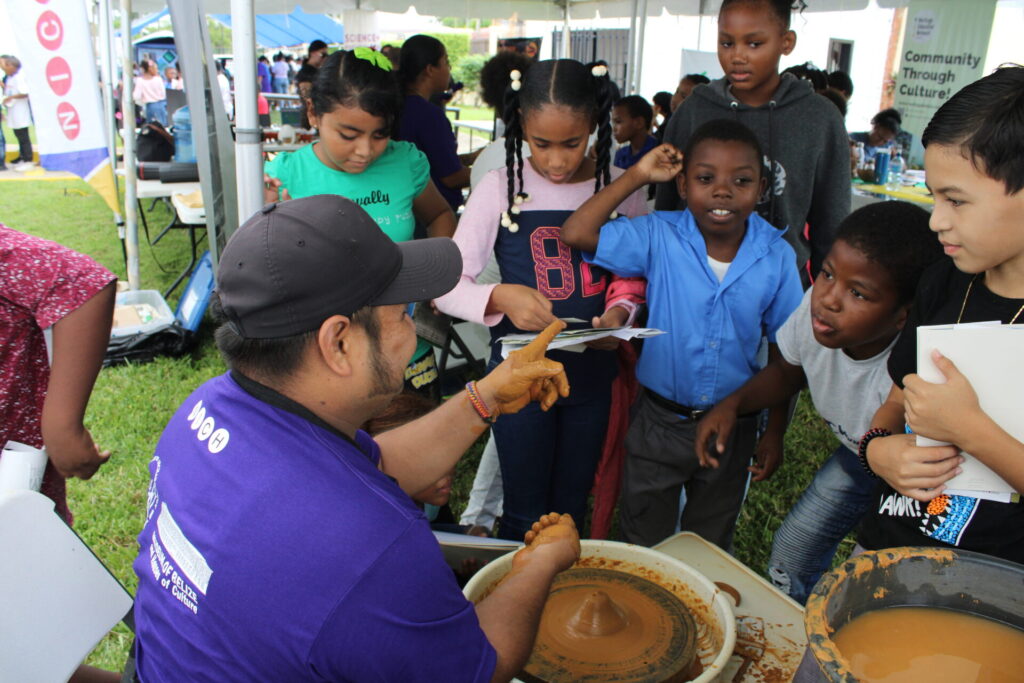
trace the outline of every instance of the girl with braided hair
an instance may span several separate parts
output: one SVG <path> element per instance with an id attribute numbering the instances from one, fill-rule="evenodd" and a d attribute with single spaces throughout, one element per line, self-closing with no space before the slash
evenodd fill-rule
<path id="1" fill-rule="evenodd" d="M 555 318 L 578 318 L 596 326 L 621 326 L 629 320 L 644 286 L 636 281 L 612 281 L 608 272 L 584 264 L 580 252 L 559 241 L 559 226 L 573 211 L 622 171 L 610 168 L 612 91 L 605 67 L 588 68 L 576 60 L 552 60 L 535 63 L 525 75 L 515 68 L 510 72 L 502 117 L 506 122 L 506 167 L 489 172 L 470 195 L 454 239 L 463 253 L 463 277 L 454 290 L 435 302 L 444 313 L 491 326 L 493 364 L 500 360 L 499 337 L 516 332 L 541 330 Z M 503 481 L 504 509 L 498 536 L 519 540 L 539 514 L 555 510 L 582 521 L 608 421 L 611 385 L 616 373 L 615 343 L 602 340 L 581 353 L 554 351 L 549 355 L 564 364 L 573 392 L 547 412 L 527 409 L 494 425 Z M 501 273 L 501 284 L 487 286 L 476 282 L 493 248 Z M 631 217 L 647 213 L 643 193 L 633 193 L 616 210 Z M 586 156 L 588 137 L 597 128 L 596 161 Z M 524 142 L 532 155 L 523 160 Z"/>

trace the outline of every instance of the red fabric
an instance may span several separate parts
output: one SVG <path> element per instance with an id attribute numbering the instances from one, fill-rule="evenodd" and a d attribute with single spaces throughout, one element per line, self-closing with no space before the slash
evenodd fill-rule
<path id="1" fill-rule="evenodd" d="M 619 346 L 617 354 L 618 366 L 618 375 L 612 385 L 611 404 L 608 426 L 601 459 L 598 466 L 592 491 L 594 502 L 591 518 L 590 539 L 606 539 L 611 529 L 612 519 L 621 488 L 623 467 L 625 456 L 624 441 L 630 422 L 630 409 L 638 394 L 639 386 L 635 372 L 637 357 L 636 351 L 630 342 L 622 341 Z"/>
<path id="2" fill-rule="evenodd" d="M 84 303 L 115 279 L 112 273 L 88 257 L 52 242 L 24 234 L 0 224 L 0 446 L 12 439 L 38 448 L 42 447 L 41 416 L 50 374 L 44 331 Z M 66 505 L 65 482 L 52 465 L 48 463 L 41 492 L 54 500 L 59 514 L 70 523 L 71 517 Z"/>

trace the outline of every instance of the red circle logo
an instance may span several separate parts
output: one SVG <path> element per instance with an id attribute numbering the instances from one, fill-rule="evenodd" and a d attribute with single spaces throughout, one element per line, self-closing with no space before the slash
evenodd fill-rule
<path id="1" fill-rule="evenodd" d="M 70 67 L 66 60 L 58 56 L 51 59 L 47 64 L 45 72 L 47 81 L 52 91 L 58 96 L 62 96 L 68 93 L 72 84 L 72 75 Z"/>
<path id="2" fill-rule="evenodd" d="M 70 140 L 74 139 L 80 134 L 81 127 L 79 115 L 74 106 L 67 102 L 61 102 L 57 108 L 57 113 L 58 123 L 65 136 Z"/>
<path id="3" fill-rule="evenodd" d="M 47 11 L 39 16 L 37 23 L 37 36 L 40 42 L 46 49 L 55 50 L 61 46 L 63 38 L 63 28 L 61 20 L 55 12 L 51 11 Z"/>

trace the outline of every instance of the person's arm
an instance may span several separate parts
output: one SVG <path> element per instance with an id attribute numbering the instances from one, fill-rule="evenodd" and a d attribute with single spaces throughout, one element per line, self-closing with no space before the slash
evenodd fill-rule
<path id="1" fill-rule="evenodd" d="M 916 375 L 909 375 L 903 380 L 907 422 L 915 433 L 933 439 L 955 444 L 978 459 L 999 475 L 1017 491 L 1024 491 L 1024 445 L 996 424 L 981 408 L 976 394 L 968 379 L 957 369 L 954 363 L 937 351 L 933 351 L 933 360 L 947 380 L 942 384 L 926 382 Z"/>
<path id="2" fill-rule="evenodd" d="M 672 145 L 681 150 L 685 148 L 689 135 L 690 125 L 688 115 L 684 110 L 689 110 L 684 101 L 670 117 L 664 125 L 665 131 L 662 141 Z M 672 211 L 680 209 L 680 197 L 676 183 L 674 180 L 656 183 L 655 207 L 656 211 Z"/>
<path id="3" fill-rule="evenodd" d="M 597 249 L 601 227 L 607 223 L 612 212 L 635 191 L 649 183 L 674 179 L 682 167 L 682 156 L 673 146 L 665 144 L 654 149 L 609 185 L 583 203 L 563 224 L 560 234 L 561 241 L 569 246 L 591 253 Z"/>
<path id="4" fill-rule="evenodd" d="M 868 444 L 866 452 L 867 463 L 873 473 L 884 480 L 894 489 L 900 493 L 924 502 L 929 501 L 941 493 L 944 483 L 957 474 L 962 460 L 956 448 L 951 446 L 933 447 L 917 447 L 915 434 L 904 434 L 905 414 L 905 392 L 894 383 L 885 401 L 872 418 L 871 427 L 888 430 L 892 436 L 873 438 Z"/>
<path id="5" fill-rule="evenodd" d="M 110 451 L 100 452 L 83 423 L 84 415 L 95 380 L 99 372 L 110 338 L 116 284 L 112 282 L 53 325 L 53 357 L 47 394 L 43 408 L 41 422 L 43 439 L 49 458 L 62 476 L 88 479 L 110 458 Z"/>
<path id="6" fill-rule="evenodd" d="M 441 195 L 432 181 L 428 180 L 422 191 L 413 199 L 413 213 L 419 223 L 426 226 L 426 230 L 429 237 L 453 237 L 456 227 L 456 218 L 451 208 Z"/>
<path id="7" fill-rule="evenodd" d="M 468 448 L 489 426 L 475 409 L 467 391 L 462 391 L 427 415 L 376 437 L 381 450 L 382 471 L 395 479 L 403 490 L 410 494 L 420 491 L 436 481 L 451 469 Z M 566 325 L 563 321 L 555 320 L 527 346 L 514 352 L 488 375 L 476 383 L 479 396 L 493 417 L 517 412 L 534 399 L 540 403 L 543 411 L 549 409 L 559 397 L 569 396 L 569 384 L 561 364 L 543 357 L 548 344 Z"/>
<path id="8" fill-rule="evenodd" d="M 697 454 L 702 466 L 712 466 L 718 461 L 709 452 L 708 443 L 715 436 L 715 451 L 719 454 L 724 452 L 738 415 L 753 413 L 773 406 L 785 404 L 806 385 L 806 377 L 802 367 L 788 363 L 780 353 L 774 353 L 766 366 L 737 390 L 718 403 L 698 424 L 695 442 Z M 779 419 L 773 410 L 770 417 L 776 420 L 770 426 L 777 431 L 781 425 L 783 434 L 787 425 L 778 423 Z"/>
<path id="9" fill-rule="evenodd" d="M 830 118 L 822 157 L 816 166 L 810 205 L 807 218 L 810 247 L 811 278 L 815 278 L 824 259 L 831 247 L 840 223 L 851 211 L 851 177 L 849 169 L 849 141 L 840 113 L 833 107 L 828 105 L 826 113 Z M 803 226 L 789 226 L 789 230 L 796 230 Z"/>
<path id="10" fill-rule="evenodd" d="M 481 628 L 498 655 L 492 681 L 509 681 L 520 672 L 530 656 L 545 603 L 554 577 L 560 572 L 572 566 L 580 555 L 579 536 L 571 516 L 554 514 L 543 516 L 534 526 L 537 531 L 528 532 L 527 541 L 530 545 L 516 554 L 511 570 L 485 599 L 476 605 L 476 612 Z"/>
<path id="11" fill-rule="evenodd" d="M 469 186 L 470 182 L 470 168 L 464 165 L 456 171 L 440 179 L 440 180 L 448 189 L 461 189 Z"/>

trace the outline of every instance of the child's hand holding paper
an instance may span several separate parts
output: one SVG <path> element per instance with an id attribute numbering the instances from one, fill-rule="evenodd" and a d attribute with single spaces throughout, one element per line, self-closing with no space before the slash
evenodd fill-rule
<path id="1" fill-rule="evenodd" d="M 916 374 L 907 376 L 904 380 L 904 392 L 907 423 L 915 433 L 940 442 L 956 443 L 959 435 L 961 440 L 965 433 L 992 421 L 981 411 L 977 395 L 970 383 L 951 361 L 936 350 L 932 350 L 931 358 L 945 379 L 944 384 L 926 381 Z"/>
<path id="2" fill-rule="evenodd" d="M 622 306 L 614 306 L 609 309 L 600 317 L 595 316 L 592 321 L 592 328 L 618 328 L 624 326 L 629 316 L 629 312 Z M 610 335 L 603 338 L 586 342 L 586 346 L 600 350 L 608 350 L 613 351 L 619 346 L 620 339 Z"/>

